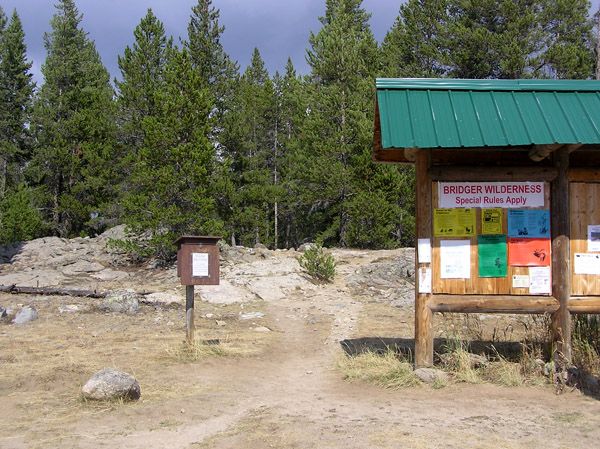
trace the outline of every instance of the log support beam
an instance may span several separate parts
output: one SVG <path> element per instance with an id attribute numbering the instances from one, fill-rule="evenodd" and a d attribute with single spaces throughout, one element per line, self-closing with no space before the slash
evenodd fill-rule
<path id="1" fill-rule="evenodd" d="M 537 162 L 541 161 L 557 150 L 564 146 L 561 144 L 548 144 L 544 145 L 535 145 L 529 152 L 529 158 L 533 161 Z"/>
<path id="2" fill-rule="evenodd" d="M 429 302 L 430 308 L 433 312 L 462 313 L 500 313 L 523 314 L 536 314 L 555 313 L 559 308 L 559 303 L 554 297 L 524 296 L 480 295 L 443 295 L 439 294 L 433 296 Z"/>
<path id="3" fill-rule="evenodd" d="M 566 146 L 554 153 L 554 164 L 558 171 L 558 177 L 552 184 L 551 195 L 552 225 L 552 293 L 559 303 L 559 309 L 552 314 L 552 332 L 555 345 L 554 360 L 563 367 L 571 362 L 571 324 L 569 307 L 571 287 L 570 254 L 570 202 L 568 173 L 569 169 L 569 150 Z"/>
<path id="4" fill-rule="evenodd" d="M 424 239 L 431 239 L 432 229 L 431 219 L 432 215 L 432 184 L 429 171 L 431 164 L 431 153 L 426 150 L 417 150 L 416 155 L 416 184 L 415 188 L 416 196 L 416 230 L 417 238 Z M 429 305 L 431 294 L 419 293 L 419 276 L 416 276 L 415 301 L 415 367 L 433 366 L 433 329 L 432 325 L 433 313 Z M 419 273 L 419 256 L 417 252 L 415 259 L 416 269 L 415 273 Z"/>

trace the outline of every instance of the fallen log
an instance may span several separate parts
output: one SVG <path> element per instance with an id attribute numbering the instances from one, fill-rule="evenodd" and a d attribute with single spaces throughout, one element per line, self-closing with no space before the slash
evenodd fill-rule
<path id="1" fill-rule="evenodd" d="M 12 284 L 14 285 L 0 285 L 0 292 L 15 294 L 28 294 L 37 295 L 60 296 L 82 297 L 97 298 L 105 298 L 107 293 L 105 292 L 100 292 L 96 290 L 84 290 L 63 288 L 41 287 L 33 287 L 19 286 Z"/>

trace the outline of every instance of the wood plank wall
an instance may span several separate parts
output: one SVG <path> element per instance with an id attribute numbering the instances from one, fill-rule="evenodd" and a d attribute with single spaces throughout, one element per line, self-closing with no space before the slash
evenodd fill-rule
<path id="1" fill-rule="evenodd" d="M 595 183 L 571 182 L 570 187 L 571 219 L 571 260 L 572 274 L 571 291 L 572 295 L 581 296 L 589 296 L 600 295 L 600 275 L 582 275 L 574 273 L 574 253 L 588 253 L 587 234 L 587 225 L 600 224 L 600 179 Z"/>

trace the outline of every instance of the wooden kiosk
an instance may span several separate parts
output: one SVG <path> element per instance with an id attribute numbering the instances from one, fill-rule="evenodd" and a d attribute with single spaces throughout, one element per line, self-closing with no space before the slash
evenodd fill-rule
<path id="1" fill-rule="evenodd" d="M 600 313 L 600 81 L 409 79 L 378 79 L 375 116 L 374 159 L 379 162 L 414 164 L 416 171 L 416 234 L 417 238 L 415 312 L 415 365 L 425 367 L 433 364 L 433 312 L 551 314 L 557 356 L 571 360 L 571 313 Z"/>

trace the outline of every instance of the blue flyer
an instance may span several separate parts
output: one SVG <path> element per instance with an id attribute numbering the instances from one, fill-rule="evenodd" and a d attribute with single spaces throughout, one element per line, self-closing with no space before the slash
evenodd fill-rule
<path id="1" fill-rule="evenodd" d="M 550 238 L 550 210 L 525 209 L 508 209 L 508 237 L 531 238 Z"/>

